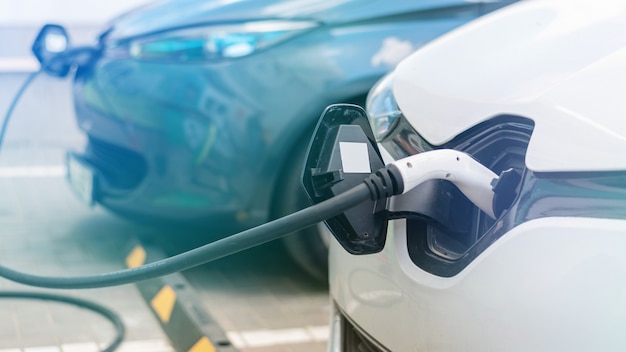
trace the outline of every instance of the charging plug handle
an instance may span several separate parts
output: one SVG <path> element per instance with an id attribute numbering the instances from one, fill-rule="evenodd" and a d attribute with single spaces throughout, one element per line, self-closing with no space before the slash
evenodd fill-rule
<path id="1" fill-rule="evenodd" d="M 493 205 L 494 193 L 492 182 L 498 179 L 497 175 L 469 155 L 465 153 L 449 149 L 442 149 L 422 153 L 398 160 L 388 166 L 392 175 L 401 175 L 397 182 L 402 182 L 402 194 L 406 193 L 426 181 L 434 179 L 447 180 L 456 185 L 465 196 L 490 217 L 495 218 L 495 214 Z"/>

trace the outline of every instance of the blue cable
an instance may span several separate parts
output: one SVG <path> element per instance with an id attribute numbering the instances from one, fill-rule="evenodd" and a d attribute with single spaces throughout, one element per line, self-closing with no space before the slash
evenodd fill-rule
<path id="1" fill-rule="evenodd" d="M 4 138 L 10 120 L 12 116 L 14 110 L 23 94 L 29 86 L 39 74 L 42 71 L 37 71 L 30 74 L 17 92 L 8 109 L 3 120 L 3 124 L 0 128 L 0 154 L 3 146 Z"/>

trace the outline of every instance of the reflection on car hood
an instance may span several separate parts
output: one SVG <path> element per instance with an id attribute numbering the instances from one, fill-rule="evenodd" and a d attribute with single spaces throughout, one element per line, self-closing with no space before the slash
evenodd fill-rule
<path id="1" fill-rule="evenodd" d="M 111 22 L 112 31 L 108 35 L 112 38 L 120 38 L 131 37 L 173 28 L 202 24 L 252 20 L 257 19 L 302 19 L 315 20 L 326 23 L 340 23 L 356 21 L 435 8 L 465 4 L 477 1 L 467 0 L 416 0 L 412 1 L 400 0 L 215 0 L 211 1 L 201 0 L 168 0 L 154 2 L 120 16 Z"/>
<path id="2" fill-rule="evenodd" d="M 526 159 L 527 166 L 536 171 L 571 171 L 626 170 L 626 107 L 623 96 L 626 91 L 626 3 L 606 0 L 598 1 L 546 1 L 521 2 L 496 12 L 448 34 L 417 52 L 401 63 L 394 74 L 394 93 L 400 107 L 409 121 L 424 138 L 435 145 L 445 143 L 469 128 L 496 115 L 518 115 L 533 119 L 535 124 Z"/>

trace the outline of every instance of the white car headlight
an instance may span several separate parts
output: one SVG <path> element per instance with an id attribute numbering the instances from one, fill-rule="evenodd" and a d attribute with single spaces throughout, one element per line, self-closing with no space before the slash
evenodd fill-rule
<path id="1" fill-rule="evenodd" d="M 114 56 L 124 55 L 141 60 L 195 62 L 206 60 L 215 60 L 247 56 L 257 51 L 271 46 L 318 26 L 317 22 L 307 21 L 264 20 L 243 23 L 198 27 L 169 31 L 151 36 L 116 42 L 107 48 L 108 54 Z"/>
<path id="2" fill-rule="evenodd" d="M 393 124 L 402 113 L 397 104 L 392 90 L 393 76 L 393 72 L 385 76 L 381 79 L 373 86 L 368 95 L 366 101 L 366 110 L 369 116 L 370 122 L 376 139 L 379 143 L 392 129 Z"/>

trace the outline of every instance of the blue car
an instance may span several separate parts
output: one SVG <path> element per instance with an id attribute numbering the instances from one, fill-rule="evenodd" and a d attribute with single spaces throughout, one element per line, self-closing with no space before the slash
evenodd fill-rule
<path id="1" fill-rule="evenodd" d="M 358 1 L 354 0 L 266 0 L 242 1 L 169 0 L 155 2 L 114 19 L 102 33 L 89 59 L 79 65 L 75 73 L 74 98 L 78 124 L 88 137 L 86 149 L 68 155 L 69 180 L 88 203 L 96 203 L 118 214 L 148 222 L 200 223 L 217 234 L 254 226 L 304 207 L 309 202 L 299 183 L 304 158 L 311 134 L 324 107 L 336 103 L 362 104 L 370 87 L 402 59 L 425 43 L 466 22 L 512 2 L 493 0 L 383 0 Z M 284 239 L 289 252 L 310 274 L 325 278 L 327 269 L 327 245 L 324 228 L 320 225 Z"/>

